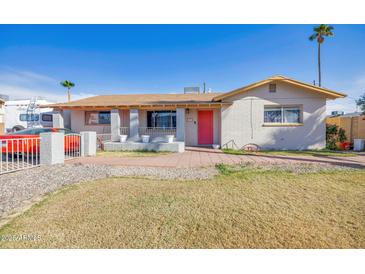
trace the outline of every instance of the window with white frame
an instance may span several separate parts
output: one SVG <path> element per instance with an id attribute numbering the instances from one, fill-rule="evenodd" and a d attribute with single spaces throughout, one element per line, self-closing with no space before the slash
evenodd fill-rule
<path id="1" fill-rule="evenodd" d="M 299 106 L 265 106 L 264 109 L 264 123 L 271 124 L 297 124 L 302 122 L 301 107 Z"/>

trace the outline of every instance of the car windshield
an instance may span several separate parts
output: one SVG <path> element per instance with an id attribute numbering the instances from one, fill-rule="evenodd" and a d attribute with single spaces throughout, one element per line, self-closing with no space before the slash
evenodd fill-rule
<path id="1" fill-rule="evenodd" d="M 39 135 L 41 133 L 48 132 L 52 132 L 52 128 L 30 128 L 22 130 L 21 130 L 11 133 L 8 134 L 10 135 Z"/>
<path id="2" fill-rule="evenodd" d="M 52 132 L 53 130 L 52 128 L 27 128 L 29 129 L 25 129 L 10 133 L 7 134 L 10 135 L 38 135 L 42 133 L 48 132 Z M 64 133 L 65 135 L 68 134 L 75 133 L 69 129 L 65 128 L 57 128 L 56 130 L 55 128 L 54 131 Z"/>
<path id="3" fill-rule="evenodd" d="M 65 135 L 68 134 L 75 133 L 73 132 L 69 129 L 65 128 L 60 128 L 58 129 L 57 130 L 57 131 L 65 134 Z"/>

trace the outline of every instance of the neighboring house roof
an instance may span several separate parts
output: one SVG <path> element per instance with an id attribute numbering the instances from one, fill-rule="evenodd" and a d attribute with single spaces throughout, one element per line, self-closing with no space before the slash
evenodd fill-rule
<path id="1" fill-rule="evenodd" d="M 361 113 L 363 112 L 351 112 L 353 113 L 348 113 L 340 115 L 330 115 L 330 117 L 355 117 L 364 115 Z"/>
<path id="2" fill-rule="evenodd" d="M 213 102 L 213 98 L 221 93 L 213 93 L 193 94 L 139 94 L 117 95 L 104 95 L 96 96 L 78 100 L 65 103 L 55 104 L 49 105 L 49 107 L 60 108 L 91 107 L 149 107 L 165 105 L 165 106 L 208 105 L 221 105 L 221 102 Z"/>
<path id="3" fill-rule="evenodd" d="M 230 92 L 224 93 L 215 97 L 213 101 L 219 101 L 225 98 L 233 96 L 241 93 L 246 92 L 266 84 L 278 82 L 283 82 L 291 84 L 295 86 L 303 88 L 311 91 L 320 93 L 326 95 L 327 98 L 331 99 L 342 98 L 346 97 L 346 94 L 345 94 L 338 92 L 333 91 L 328 89 L 316 86 L 296 80 L 286 77 L 282 76 L 278 75 L 280 76 L 274 76 L 255 83 L 249 85 L 238 89 L 236 89 Z"/>
<path id="4" fill-rule="evenodd" d="M 198 94 L 194 93 L 180 94 L 135 94 L 113 95 L 104 95 L 96 96 L 64 103 L 52 104 L 41 107 L 64 108 L 95 108 L 128 107 L 143 107 L 172 106 L 176 107 L 203 106 L 218 106 L 229 103 L 225 103 L 221 102 L 222 99 L 242 93 L 263 85 L 274 82 L 283 82 L 288 83 L 306 90 L 323 94 L 329 99 L 342 98 L 347 96 L 344 94 L 302 82 L 283 76 L 274 76 L 252 84 L 226 93 L 202 93 Z"/>

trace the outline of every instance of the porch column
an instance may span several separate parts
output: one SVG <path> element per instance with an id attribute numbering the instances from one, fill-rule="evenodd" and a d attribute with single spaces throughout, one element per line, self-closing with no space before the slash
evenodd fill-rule
<path id="1" fill-rule="evenodd" d="M 185 108 L 177 108 L 176 111 L 176 140 L 179 141 L 185 141 Z"/>
<path id="2" fill-rule="evenodd" d="M 119 109 L 112 109 L 111 112 L 111 141 L 115 142 L 119 142 L 120 140 L 120 131 L 121 121 L 119 111 Z"/>
<path id="3" fill-rule="evenodd" d="M 64 128 L 64 121 L 63 112 L 64 111 L 60 110 L 55 112 L 52 114 L 53 123 L 53 127 L 56 128 Z"/>
<path id="4" fill-rule="evenodd" d="M 138 109 L 130 109 L 130 117 L 129 134 L 129 138 L 136 141 L 137 140 L 139 139 L 139 113 Z"/>

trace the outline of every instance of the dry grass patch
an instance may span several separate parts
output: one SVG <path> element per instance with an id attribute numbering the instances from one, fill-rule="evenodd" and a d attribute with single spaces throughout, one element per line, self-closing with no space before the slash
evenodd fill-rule
<path id="1" fill-rule="evenodd" d="M 346 170 L 298 173 L 278 169 L 236 168 L 220 166 L 222 175 L 210 181 L 167 181 L 132 178 L 111 178 L 72 186 L 52 195 L 0 230 L 0 235 L 12 235 L 35 234 L 40 236 L 40 241 L 0 241 L 0 247 L 7 248 L 365 248 L 365 171 Z"/>

